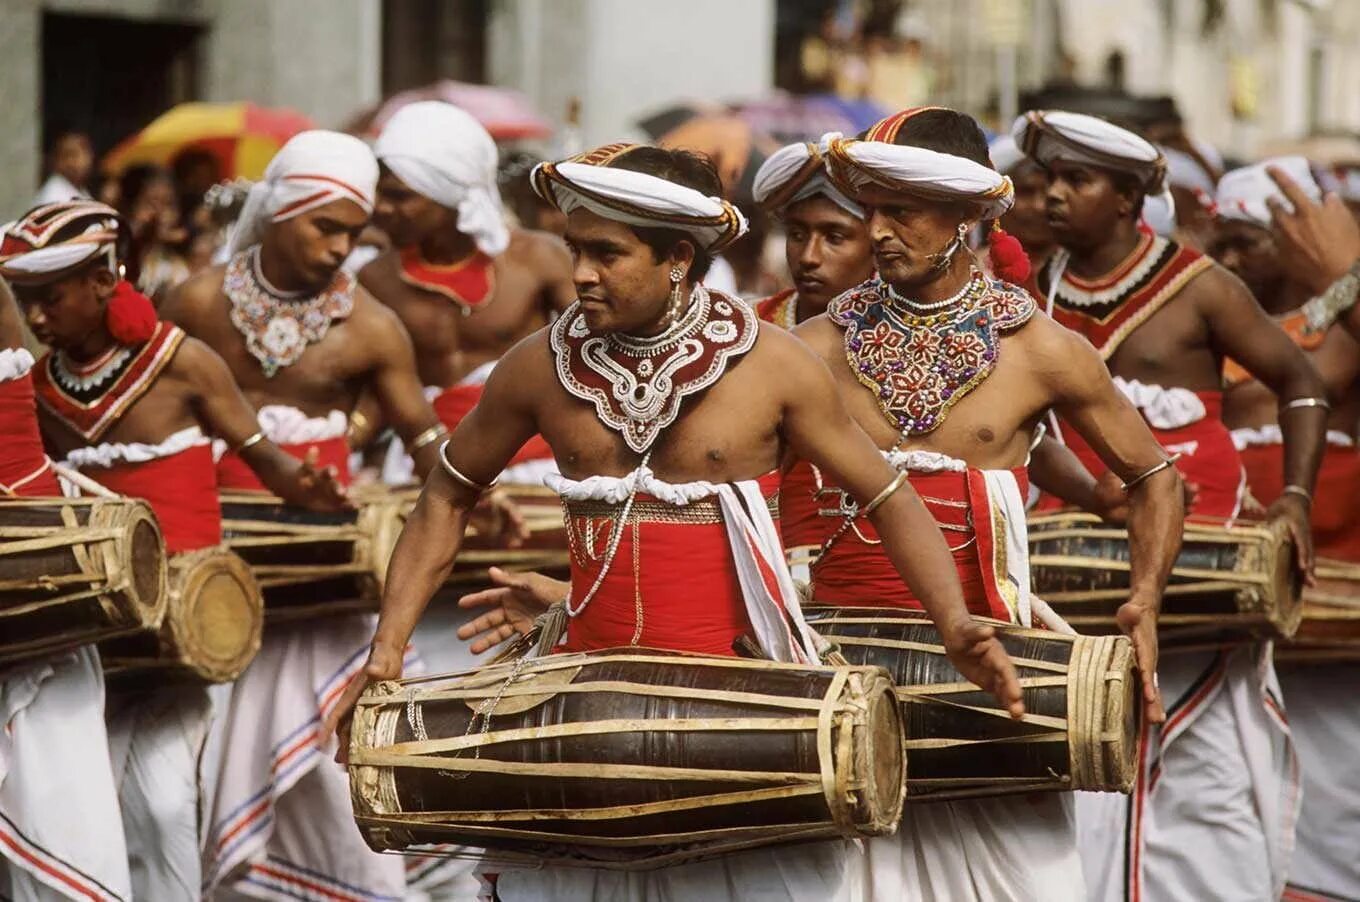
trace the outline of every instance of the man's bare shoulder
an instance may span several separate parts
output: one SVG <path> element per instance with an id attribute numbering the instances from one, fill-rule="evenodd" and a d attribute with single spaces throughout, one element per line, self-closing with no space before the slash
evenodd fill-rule
<path id="1" fill-rule="evenodd" d="M 204 341 L 187 334 L 181 342 L 167 368 L 167 372 L 200 388 L 204 387 L 212 378 L 226 371 L 226 364 L 215 350 Z"/>
<path id="2" fill-rule="evenodd" d="M 1189 280 L 1179 293 L 1181 298 L 1197 305 L 1221 303 L 1225 298 L 1229 301 L 1249 301 L 1253 299 L 1247 286 L 1227 268 L 1211 260 L 1208 265 Z"/>
<path id="3" fill-rule="evenodd" d="M 1082 335 L 1058 323 L 1041 310 L 1035 310 L 1026 322 L 1002 336 L 1002 355 L 1013 349 L 1024 355 L 1026 365 L 1030 368 L 1042 371 L 1060 371 L 1073 362 L 1074 358 L 1099 357 L 1094 346 Z"/>
<path id="4" fill-rule="evenodd" d="M 396 278 L 398 252 L 391 248 L 380 253 L 358 271 L 357 278 L 359 284 L 380 299 L 384 289 L 389 287 Z"/>
<path id="5" fill-rule="evenodd" d="M 193 323 L 219 306 L 226 268 L 226 264 L 216 264 L 192 276 L 169 294 L 161 306 L 159 311 L 162 318 L 174 322 L 190 331 Z"/>
<path id="6" fill-rule="evenodd" d="M 396 338 L 409 340 L 409 336 L 402 321 L 395 311 L 377 299 L 369 289 L 361 283 L 355 286 L 353 297 L 353 308 L 347 322 L 362 339 L 364 343 L 370 343 L 376 340 L 383 342 Z"/>
<path id="7" fill-rule="evenodd" d="M 555 277 L 570 270 L 571 262 L 570 252 L 562 238 L 551 232 L 525 229 L 513 229 L 511 233 L 509 245 L 504 253 L 507 262 L 511 262 L 518 266 L 525 266 L 544 277 Z"/>
<path id="8" fill-rule="evenodd" d="M 811 318 L 796 326 L 790 334 L 825 359 L 837 359 L 843 356 L 844 338 L 844 331 L 824 313 Z"/>

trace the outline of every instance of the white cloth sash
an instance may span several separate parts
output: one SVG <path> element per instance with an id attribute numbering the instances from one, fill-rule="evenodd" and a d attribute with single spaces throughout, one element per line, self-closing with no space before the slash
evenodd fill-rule
<path id="1" fill-rule="evenodd" d="M 1169 388 L 1153 384 L 1147 384 L 1114 376 L 1113 380 L 1116 387 L 1139 410 L 1150 425 L 1157 429 L 1168 430 L 1181 428 L 1204 419 L 1207 413 L 1203 402 L 1194 392 L 1184 388 L 1174 387 Z"/>
<path id="2" fill-rule="evenodd" d="M 1239 452 L 1250 447 L 1279 445 L 1283 445 L 1283 434 L 1278 424 L 1266 424 L 1258 427 L 1244 427 L 1232 430 L 1231 434 L 1233 442 Z M 1329 446 L 1341 448 L 1353 448 L 1356 444 L 1354 438 L 1343 431 L 1330 429 L 1326 431 L 1325 440 Z"/>
<path id="3" fill-rule="evenodd" d="M 108 468 L 120 463 L 144 463 L 178 454 L 190 448 L 208 444 L 209 440 L 197 425 L 173 433 L 162 442 L 153 444 L 141 443 L 103 443 L 93 446 L 74 449 L 67 455 L 66 463 L 77 469 L 92 467 Z"/>
<path id="4" fill-rule="evenodd" d="M 5 348 L 0 350 L 0 382 L 21 378 L 30 372 L 35 362 L 33 356 L 26 348 Z"/>

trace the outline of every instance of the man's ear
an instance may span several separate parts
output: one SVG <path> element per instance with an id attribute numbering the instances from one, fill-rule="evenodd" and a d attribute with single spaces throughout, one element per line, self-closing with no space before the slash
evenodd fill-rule
<path id="1" fill-rule="evenodd" d="M 696 247 L 690 240 L 681 240 L 672 247 L 667 257 L 667 262 L 672 266 L 678 266 L 682 268 L 688 273 L 693 265 L 696 254 Z"/>

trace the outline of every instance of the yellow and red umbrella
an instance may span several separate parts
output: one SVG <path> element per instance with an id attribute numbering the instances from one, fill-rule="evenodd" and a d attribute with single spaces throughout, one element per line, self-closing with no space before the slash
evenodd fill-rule
<path id="1" fill-rule="evenodd" d="M 250 102 L 187 103 L 176 106 L 154 120 L 138 133 L 124 140 L 107 155 L 103 164 L 104 171 L 115 175 L 133 166 L 150 164 L 168 166 L 185 151 L 200 150 L 209 153 L 218 163 L 220 179 L 242 178 L 255 180 L 262 177 L 266 165 L 284 143 L 299 132 L 316 127 L 307 117 L 291 109 L 262 107 Z"/>

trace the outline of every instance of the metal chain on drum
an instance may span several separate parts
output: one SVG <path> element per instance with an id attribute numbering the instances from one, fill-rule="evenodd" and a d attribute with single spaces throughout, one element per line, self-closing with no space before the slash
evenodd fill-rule
<path id="1" fill-rule="evenodd" d="M 504 694 L 519 676 L 529 658 L 526 654 L 518 659 L 507 678 L 499 686 L 494 696 L 488 698 L 475 710 L 464 733 L 465 737 L 472 735 L 473 730 L 479 718 L 483 719 L 480 735 L 484 736 L 489 733 L 491 714 L 504 698 Z M 424 723 L 422 707 L 417 704 L 414 689 L 408 696 L 406 706 L 406 714 L 409 726 L 415 739 L 422 743 L 429 742 L 429 737 Z M 469 773 L 441 770 L 437 770 L 438 774 L 454 779 L 465 779 Z M 474 759 L 480 759 L 480 745 L 474 747 Z M 457 758 L 461 757 L 461 750 L 454 752 L 452 757 Z"/>

